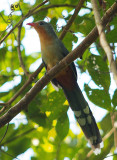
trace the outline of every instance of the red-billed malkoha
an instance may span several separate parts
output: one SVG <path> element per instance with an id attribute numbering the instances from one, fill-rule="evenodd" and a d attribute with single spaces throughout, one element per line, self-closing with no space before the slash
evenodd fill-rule
<path id="1" fill-rule="evenodd" d="M 98 127 L 87 102 L 86 101 L 77 83 L 77 75 L 75 66 L 73 62 L 68 66 L 68 67 L 60 72 L 52 81 L 52 82 L 56 87 L 54 88 L 62 88 L 71 108 L 72 109 L 79 124 L 90 144 L 95 153 L 96 154 L 100 153 L 101 149 L 102 139 L 100 135 Z M 32 26 L 37 32 L 39 36 L 41 44 L 41 49 L 42 59 L 46 68 L 47 72 L 60 61 L 69 53 L 65 46 L 64 45 L 57 36 L 51 24 L 44 21 L 37 21 L 39 22 L 28 23 L 28 25 Z"/>

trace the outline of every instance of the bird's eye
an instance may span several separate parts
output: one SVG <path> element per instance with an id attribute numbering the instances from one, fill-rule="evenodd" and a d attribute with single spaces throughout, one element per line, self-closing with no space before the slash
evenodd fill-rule
<path id="1" fill-rule="evenodd" d="M 39 25 L 44 25 L 44 22 L 40 22 Z"/>

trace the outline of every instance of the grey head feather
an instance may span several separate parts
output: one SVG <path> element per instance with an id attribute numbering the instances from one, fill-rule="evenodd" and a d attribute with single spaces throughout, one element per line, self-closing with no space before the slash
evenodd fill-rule
<path id="1" fill-rule="evenodd" d="M 44 26 L 42 27 L 47 31 L 49 35 L 53 36 L 54 38 L 58 38 L 51 24 L 41 20 L 42 21 L 37 21 L 36 24 L 37 22 L 40 26 Z"/>

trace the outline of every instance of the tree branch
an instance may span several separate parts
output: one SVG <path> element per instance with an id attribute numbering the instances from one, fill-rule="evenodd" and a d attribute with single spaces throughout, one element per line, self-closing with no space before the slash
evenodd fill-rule
<path id="1" fill-rule="evenodd" d="M 65 6 L 69 7 L 67 6 L 72 7 L 76 7 L 76 10 L 69 20 L 66 26 L 67 29 L 64 31 L 64 29 L 62 32 L 59 38 L 61 39 L 61 35 L 62 35 L 62 39 L 63 39 L 66 33 L 64 32 L 66 31 L 67 33 L 67 30 L 72 24 L 75 18 L 79 11 L 82 6 L 81 3 L 77 3 L 79 4 L 76 6 L 67 4 L 53 5 L 48 6 L 44 8 L 42 8 L 36 11 L 34 10 L 33 14 L 36 14 L 40 11 L 46 10 L 51 8 L 58 7 L 65 7 Z M 1 106 L 5 106 L 0 110 L 0 114 L 2 114 L 6 109 L 22 92 L 25 88 L 26 87 L 33 81 L 29 82 L 29 79 L 22 87 L 9 101 L 5 103 L 0 103 Z M 18 54 L 20 62 L 20 64 L 24 71 L 27 76 L 27 71 L 25 69 L 25 65 L 24 67 L 23 61 L 21 56 L 20 45 L 20 36 L 22 23 L 21 23 L 18 28 Z M 42 62 L 40 67 L 41 69 L 43 68 L 43 64 Z M 36 70 L 34 73 L 35 75 Z M 33 77 L 33 75 L 30 76 Z M 23 13 L 22 16 L 23 18 Z M 39 73 L 41 70 L 38 72 Z M 31 11 L 30 12 L 31 14 Z"/>
<path id="2" fill-rule="evenodd" d="M 11 158 L 15 159 L 20 160 L 20 159 L 12 155 L 7 152 L 6 152 L 2 149 L 0 148 L 1 153 L 2 152 Z"/>
<path id="3" fill-rule="evenodd" d="M 52 4 L 54 5 L 50 5 L 46 7 L 42 8 L 39 9 L 33 12 L 32 15 L 35 14 L 36 14 L 41 11 L 47 10 L 53 8 L 54 8 L 58 7 L 56 8 L 61 7 L 68 7 L 75 8 L 76 6 L 75 5 L 67 4 Z"/>
<path id="4" fill-rule="evenodd" d="M 60 40 L 62 40 L 66 34 L 68 30 L 72 24 L 76 17 L 82 6 L 84 2 L 84 0 L 80 0 L 80 1 L 77 6 L 66 4 L 61 4 L 57 5 L 59 4 L 53 5 L 51 5 L 44 8 L 39 9 L 39 10 L 33 12 L 33 14 L 37 14 L 38 12 L 46 10 L 51 8 L 58 7 L 66 7 L 64 6 L 69 7 L 75 7 L 76 8 L 73 15 L 72 15 L 68 21 L 66 26 L 64 28 L 60 36 L 59 37 Z"/>
<path id="5" fill-rule="evenodd" d="M 0 141 L 0 145 L 1 143 L 5 137 L 7 133 L 9 125 L 9 124 L 8 122 L 6 130 L 1 140 Z"/>
<path id="6" fill-rule="evenodd" d="M 60 156 L 60 150 L 61 146 L 61 142 L 62 141 L 58 142 L 56 154 L 56 160 L 59 160 Z"/>
<path id="7" fill-rule="evenodd" d="M 102 23 L 100 14 L 98 10 L 98 6 L 96 0 L 91 0 L 91 1 L 93 8 L 95 20 L 96 25 L 98 29 L 100 43 L 107 56 L 110 66 L 110 69 L 113 74 L 113 77 L 115 81 L 115 82 L 117 86 L 117 71 L 116 64 L 113 57 L 113 54 L 109 45 L 106 39 L 106 38 L 103 25 Z"/>
<path id="8" fill-rule="evenodd" d="M 37 129 L 38 128 L 32 128 L 18 135 L 16 135 L 16 136 L 11 138 L 4 142 L 5 143 L 0 144 L 0 147 L 5 145 L 11 142 L 12 142 L 17 139 L 28 134 L 29 133 Z"/>
<path id="9" fill-rule="evenodd" d="M 67 23 L 67 24 L 63 29 L 62 33 L 59 38 L 62 40 L 65 35 L 70 27 L 71 27 L 72 24 L 78 14 L 78 13 L 80 10 L 85 0 L 80 0 L 78 3 L 78 4 L 75 9 L 74 13 L 71 17 Z"/>
<path id="10" fill-rule="evenodd" d="M 40 73 L 44 65 L 43 62 L 37 69 L 35 72 L 31 74 L 29 78 L 24 85 L 20 88 L 18 92 L 16 92 L 16 93 L 8 102 L 4 103 L 0 103 L 1 106 L 5 106 L 0 110 L 0 114 L 2 114 L 6 109 L 7 108 L 8 108 L 11 103 L 26 89 L 29 85 L 30 84 L 31 84 L 33 80 L 37 77 L 38 73 Z"/>
<path id="11" fill-rule="evenodd" d="M 0 42 L 0 44 L 7 38 L 12 31 L 16 28 L 27 18 L 34 14 L 37 14 L 38 12 L 46 10 L 57 7 L 74 7 L 72 8 L 76 7 L 76 12 L 79 7 L 79 11 L 80 10 L 82 6 L 80 2 L 79 3 L 77 6 L 77 7 L 74 5 L 69 4 L 71 5 L 68 4 L 60 4 L 56 5 L 58 4 L 52 5 L 50 5 L 46 7 L 39 9 L 38 9 L 41 5 L 42 7 L 41 3 L 39 7 L 39 4 L 38 7 L 36 5 L 36 11 L 35 8 L 31 10 L 29 10 L 29 11 L 26 15 L 22 17 L 18 23 L 7 33 L 9 34 L 6 34 Z M 69 26 L 64 26 L 67 28 L 63 30 L 65 31 L 64 32 L 67 32 L 67 31 L 71 25 L 75 18 L 72 20 L 69 21 L 71 22 L 67 21 L 69 22 Z M 42 2 L 44 3 L 44 4 L 48 2 L 50 0 Z M 62 40 L 65 35 L 65 33 L 64 34 L 64 36 L 62 34 Z M 75 12 L 73 13 L 77 15 Z M 73 16 L 74 17 L 73 15 L 71 18 L 71 20 Z M 62 33 L 63 34 L 63 31 Z"/>
<path id="12" fill-rule="evenodd" d="M 72 51 L 62 60 L 55 66 L 45 75 L 39 80 L 37 82 L 27 93 L 20 101 L 11 108 L 1 117 L 0 118 L 0 128 L 2 127 L 15 117 L 18 113 L 27 108 L 28 104 L 34 99 L 38 92 L 40 92 L 50 80 L 54 78 L 60 71 L 64 69 L 73 61 L 78 57 L 81 57 L 84 52 L 98 37 L 98 32 L 97 27 L 94 27 L 94 28 L 88 35 L 80 44 L 78 47 L 77 47 Z M 102 19 L 102 22 L 103 26 L 107 26 L 105 25 L 109 22 L 110 18 L 114 16 L 117 10 L 117 3 L 115 2 L 112 6 L 112 7 L 107 10 L 109 11 L 107 11 Z"/>
<path id="13" fill-rule="evenodd" d="M 33 12 L 37 9 L 42 6 L 46 3 L 50 1 L 49 0 L 45 0 L 45 1 L 33 8 L 34 9 L 29 10 L 29 12 L 24 16 L 23 16 L 17 24 L 4 36 L 0 42 L 0 44 L 12 33 L 14 29 L 18 27 L 25 19 L 32 15 L 32 11 Z"/>
<path id="14" fill-rule="evenodd" d="M 114 129 L 114 139 L 115 149 L 117 149 L 117 126 L 115 126 L 116 121 L 115 123 L 116 119 L 115 121 L 117 114 L 117 112 L 113 112 L 115 113 L 110 113 L 111 117 L 112 125 Z"/>
<path id="15" fill-rule="evenodd" d="M 29 73 L 27 71 L 23 62 L 22 56 L 21 56 L 20 43 L 21 34 L 22 22 L 18 27 L 18 34 L 17 39 L 18 43 L 17 50 L 20 63 L 21 66 L 26 76 L 29 76 Z"/>

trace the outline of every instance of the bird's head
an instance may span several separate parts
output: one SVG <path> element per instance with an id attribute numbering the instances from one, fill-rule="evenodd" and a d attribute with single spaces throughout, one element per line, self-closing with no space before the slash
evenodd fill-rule
<path id="1" fill-rule="evenodd" d="M 44 21 L 39 21 L 37 22 L 27 23 L 27 25 L 29 25 L 33 27 L 34 27 L 34 28 L 37 32 L 38 33 L 40 38 L 43 36 L 45 37 L 46 36 L 56 37 L 56 34 L 53 28 L 50 23 L 48 23 Z"/>

